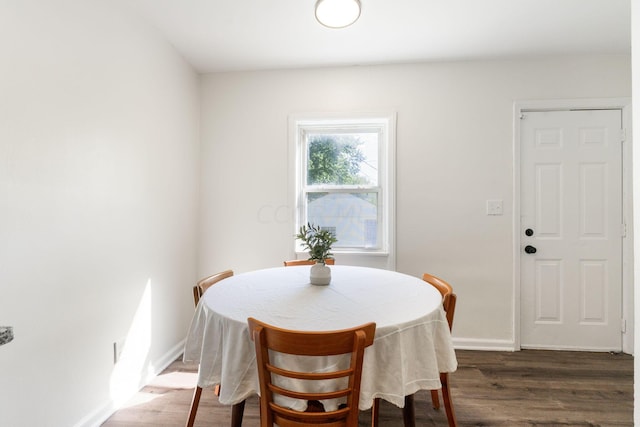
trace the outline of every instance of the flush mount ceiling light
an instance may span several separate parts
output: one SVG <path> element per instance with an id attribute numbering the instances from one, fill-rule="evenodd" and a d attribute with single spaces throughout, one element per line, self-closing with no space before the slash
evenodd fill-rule
<path id="1" fill-rule="evenodd" d="M 359 18 L 361 7 L 359 0 L 317 0 L 315 7 L 315 11 L 316 19 L 323 25 L 330 28 L 344 28 L 354 23 Z"/>

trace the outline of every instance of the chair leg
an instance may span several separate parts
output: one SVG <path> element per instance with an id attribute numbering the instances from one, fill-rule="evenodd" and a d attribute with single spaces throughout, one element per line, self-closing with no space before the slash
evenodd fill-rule
<path id="1" fill-rule="evenodd" d="M 245 405 L 245 401 L 243 400 L 242 402 L 232 405 L 232 409 L 231 424 L 232 427 L 241 427 Z"/>
<path id="2" fill-rule="evenodd" d="M 414 394 L 409 396 L 405 396 L 405 400 L 404 407 L 402 411 L 403 413 L 403 417 L 404 427 L 415 427 L 415 415 Z"/>
<path id="3" fill-rule="evenodd" d="M 448 421 L 450 427 L 457 427 L 457 423 L 453 407 L 452 402 L 448 380 L 448 373 L 440 373 L 442 388 L 443 400 Z"/>
<path id="4" fill-rule="evenodd" d="M 432 405 L 434 409 L 438 410 L 440 407 L 440 403 L 438 394 L 438 390 L 431 390 Z"/>
<path id="5" fill-rule="evenodd" d="M 373 402 L 371 418 L 371 426 L 374 427 L 378 427 L 379 425 L 379 418 L 378 420 L 379 414 L 380 402 L 380 398 L 375 398 Z"/>
<path id="6" fill-rule="evenodd" d="M 196 386 L 193 396 L 188 419 L 185 427 L 193 427 L 201 395 L 202 391 L 202 387 Z"/>

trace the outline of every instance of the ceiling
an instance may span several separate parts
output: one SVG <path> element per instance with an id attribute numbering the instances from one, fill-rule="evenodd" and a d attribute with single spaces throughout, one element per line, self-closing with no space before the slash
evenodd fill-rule
<path id="1" fill-rule="evenodd" d="M 576 54 L 631 54 L 631 0 L 362 0 L 362 16 L 353 26 L 343 29 L 328 29 L 316 22 L 314 14 L 315 0 L 129 0 L 143 17 L 156 27 L 200 73 L 227 71 L 336 66 L 437 61 L 487 59 Z"/>

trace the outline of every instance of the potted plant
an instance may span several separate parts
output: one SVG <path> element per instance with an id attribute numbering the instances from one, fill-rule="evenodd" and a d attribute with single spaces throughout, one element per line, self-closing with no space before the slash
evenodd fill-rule
<path id="1" fill-rule="evenodd" d="M 307 224 L 300 227 L 299 232 L 295 237 L 302 241 L 302 248 L 309 251 L 309 260 L 317 262 L 311 268 L 311 283 L 317 285 L 329 285 L 331 278 L 331 269 L 325 264 L 325 260 L 333 256 L 331 252 L 332 245 L 338 241 L 330 231 L 321 229 L 321 226 L 316 226 L 308 222 Z"/>

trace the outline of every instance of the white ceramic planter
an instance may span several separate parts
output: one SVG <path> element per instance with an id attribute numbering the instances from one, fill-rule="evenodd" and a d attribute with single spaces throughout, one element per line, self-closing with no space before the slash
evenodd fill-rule
<path id="1" fill-rule="evenodd" d="M 323 263 L 317 263 L 311 266 L 310 273 L 310 283 L 314 285 L 319 285 L 323 286 L 329 284 L 331 280 L 331 269 Z"/>

